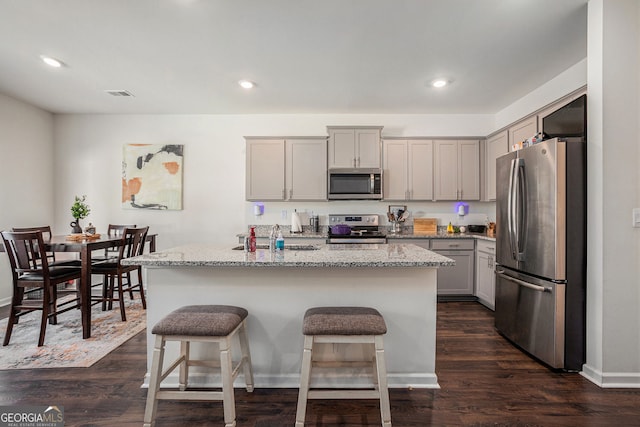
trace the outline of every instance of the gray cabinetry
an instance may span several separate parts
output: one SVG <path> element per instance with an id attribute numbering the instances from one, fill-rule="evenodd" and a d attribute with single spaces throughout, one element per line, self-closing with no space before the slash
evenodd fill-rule
<path id="1" fill-rule="evenodd" d="M 327 145 L 326 137 L 282 138 L 254 138 L 246 137 L 246 200 L 286 200 L 290 201 L 299 200 L 326 200 L 326 173 L 327 165 L 326 161 Z"/>
<path id="2" fill-rule="evenodd" d="M 328 168 L 381 168 L 381 135 L 382 127 L 375 126 L 355 127 L 329 126 L 327 128 L 329 135 L 328 158 Z"/>
<path id="3" fill-rule="evenodd" d="M 495 277 L 494 273 L 495 267 L 495 241 L 478 240 L 476 250 L 476 295 L 480 303 L 493 310 L 495 309 Z"/>
<path id="4" fill-rule="evenodd" d="M 474 239 L 467 239 L 458 238 L 454 239 L 433 239 L 431 243 L 431 250 L 456 261 L 456 265 L 452 267 L 442 267 L 438 269 L 437 290 L 438 295 L 472 296 L 474 293 Z"/>

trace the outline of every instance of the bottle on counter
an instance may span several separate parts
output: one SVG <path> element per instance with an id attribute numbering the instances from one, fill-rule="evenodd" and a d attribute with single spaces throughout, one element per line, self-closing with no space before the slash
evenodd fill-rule
<path id="1" fill-rule="evenodd" d="M 276 250 L 284 250 L 284 238 L 281 231 L 278 231 L 278 235 L 276 239 L 276 246 L 275 244 Z"/>
<path id="2" fill-rule="evenodd" d="M 451 222 L 450 221 L 447 227 L 447 232 L 449 233 L 453 233 L 454 231 L 454 229 Z"/>
<path id="3" fill-rule="evenodd" d="M 255 252 L 256 250 L 256 241 L 255 226 L 251 226 L 250 228 L 249 245 L 249 252 Z"/>
<path id="4" fill-rule="evenodd" d="M 278 224 L 277 224 L 272 227 L 272 228 L 270 232 L 269 239 L 269 250 L 272 252 L 276 250 L 276 241 L 277 237 L 280 232 L 280 229 Z"/>

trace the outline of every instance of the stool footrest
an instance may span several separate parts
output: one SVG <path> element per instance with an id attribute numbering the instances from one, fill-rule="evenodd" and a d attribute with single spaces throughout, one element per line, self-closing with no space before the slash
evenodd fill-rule
<path id="1" fill-rule="evenodd" d="M 375 359 L 367 361 L 312 361 L 312 366 L 315 368 L 359 368 L 357 367 L 371 368 L 375 362 Z"/>
<path id="2" fill-rule="evenodd" d="M 380 393 L 378 390 L 359 389 L 341 389 L 339 390 L 309 390 L 307 398 L 310 399 L 380 399 Z"/>
<path id="3" fill-rule="evenodd" d="M 206 391 L 188 390 L 183 391 L 175 390 L 161 390 L 156 393 L 155 398 L 161 400 L 181 400 L 216 401 L 214 400 L 223 401 L 223 391 L 218 392 L 207 390 Z"/>

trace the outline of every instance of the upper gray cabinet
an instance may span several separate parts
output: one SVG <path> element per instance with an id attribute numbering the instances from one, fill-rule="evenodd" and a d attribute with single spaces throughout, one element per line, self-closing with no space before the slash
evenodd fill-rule
<path id="1" fill-rule="evenodd" d="M 246 157 L 246 200 L 326 200 L 327 186 L 326 172 L 327 168 L 327 143 L 325 137 L 313 138 L 246 138 Z"/>
<path id="2" fill-rule="evenodd" d="M 508 129 L 509 137 L 509 151 L 513 151 L 513 144 L 516 144 L 525 141 L 531 137 L 536 135 L 538 131 L 538 115 L 532 115 L 518 122 L 513 125 Z"/>
<path id="3" fill-rule="evenodd" d="M 486 144 L 486 200 L 492 201 L 496 199 L 496 159 L 509 151 L 508 133 L 506 130 L 487 138 Z"/>
<path id="4" fill-rule="evenodd" d="M 480 200 L 480 153 L 478 140 L 434 140 L 434 200 Z"/>
<path id="5" fill-rule="evenodd" d="M 329 136 L 328 157 L 328 168 L 381 168 L 381 126 L 350 127 L 342 126 L 327 126 Z"/>
<path id="6" fill-rule="evenodd" d="M 383 193 L 385 200 L 433 200 L 433 141 L 420 139 L 398 140 L 383 140 L 383 175 L 384 189 Z"/>

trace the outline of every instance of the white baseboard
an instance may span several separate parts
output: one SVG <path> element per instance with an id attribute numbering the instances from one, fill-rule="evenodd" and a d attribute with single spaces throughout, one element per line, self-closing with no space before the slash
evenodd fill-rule
<path id="1" fill-rule="evenodd" d="M 603 388 L 640 388 L 640 373 L 608 372 L 603 372 L 585 364 L 580 374 L 593 383 Z"/>

